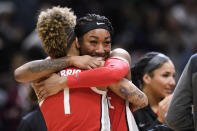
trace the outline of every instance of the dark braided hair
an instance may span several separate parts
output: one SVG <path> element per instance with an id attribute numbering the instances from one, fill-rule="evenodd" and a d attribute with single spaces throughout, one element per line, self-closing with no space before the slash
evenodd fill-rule
<path id="1" fill-rule="evenodd" d="M 79 38 L 85 34 L 81 32 L 83 32 L 83 30 L 82 29 L 86 26 L 94 22 L 104 23 L 104 25 L 108 28 L 106 29 L 110 32 L 111 38 L 113 35 L 113 28 L 111 23 L 108 18 L 104 17 L 106 16 L 102 16 L 95 14 L 87 14 L 86 16 L 82 17 L 77 20 L 77 23 L 75 27 L 75 33 L 78 38 Z"/>
<path id="2" fill-rule="evenodd" d="M 143 87 L 144 82 L 143 81 L 143 77 L 147 72 L 152 78 L 153 76 L 153 71 L 161 67 L 165 62 L 170 61 L 169 57 L 168 57 L 165 55 L 161 53 L 157 52 L 151 52 L 147 53 L 140 58 L 137 62 L 137 63 L 134 64 L 134 66 L 132 66 L 131 70 L 132 82 L 138 87 L 142 89 Z M 156 57 L 160 55 L 163 57 Z M 155 59 L 156 58 L 155 62 L 154 60 L 153 62 L 153 58 Z"/>

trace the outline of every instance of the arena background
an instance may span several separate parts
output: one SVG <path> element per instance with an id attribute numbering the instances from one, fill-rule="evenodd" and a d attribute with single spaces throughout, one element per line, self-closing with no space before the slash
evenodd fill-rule
<path id="1" fill-rule="evenodd" d="M 115 31 L 113 39 L 113 48 L 120 47 L 124 48 L 131 54 L 133 63 L 143 54 L 149 51 L 159 51 L 169 56 L 175 64 L 176 68 L 176 79 L 177 81 L 190 56 L 197 51 L 197 0 L 118 0 L 41 0 L 0 0 L 0 78 L 0 131 L 15 131 L 22 116 L 23 116 L 33 108 L 32 103 L 28 100 L 29 83 L 17 83 L 13 77 L 13 71 L 19 66 L 28 61 L 38 59 L 43 59 L 47 55 L 43 52 L 40 41 L 37 34 L 34 29 L 36 25 L 38 15 L 40 10 L 54 6 L 60 5 L 61 7 L 66 6 L 72 8 L 78 18 L 88 13 L 96 13 L 102 15 L 104 15 L 110 19 L 114 27 Z"/>

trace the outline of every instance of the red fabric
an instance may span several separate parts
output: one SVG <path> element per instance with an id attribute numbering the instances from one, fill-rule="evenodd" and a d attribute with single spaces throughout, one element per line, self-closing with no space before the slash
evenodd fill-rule
<path id="1" fill-rule="evenodd" d="M 159 112 L 158 110 L 155 114 L 158 116 Z"/>
<path id="2" fill-rule="evenodd" d="M 67 81 L 69 89 L 70 88 L 88 87 L 93 87 L 106 86 L 115 83 L 119 81 L 127 75 L 129 71 L 129 67 L 128 63 L 123 60 L 116 58 L 110 58 L 105 62 L 105 66 L 104 67 L 96 68 L 91 70 L 87 70 L 83 72 L 79 73 L 78 73 L 75 75 L 71 75 L 67 77 Z"/>
<path id="3" fill-rule="evenodd" d="M 111 131 L 127 131 L 129 130 L 127 126 L 126 112 L 125 105 L 125 100 L 124 100 L 118 96 L 110 90 L 108 90 L 107 97 L 108 95 L 109 103 L 109 110 L 110 114 L 111 126 Z"/>
<path id="4" fill-rule="evenodd" d="M 69 103 L 65 103 L 64 101 L 65 97 L 64 91 L 59 92 L 59 93 L 49 97 L 45 100 L 44 101 L 40 107 L 46 123 L 48 131 L 99 131 L 101 124 L 100 117 L 101 119 L 101 109 L 102 105 L 101 104 L 102 102 L 101 95 L 96 93 L 90 88 L 72 88 L 74 89 L 69 89 Z M 61 75 L 66 76 L 70 74 L 76 73 L 76 71 L 84 71 L 76 68 L 69 68 L 61 71 Z M 66 105 L 70 105 L 70 114 L 65 114 L 64 110 Z"/>

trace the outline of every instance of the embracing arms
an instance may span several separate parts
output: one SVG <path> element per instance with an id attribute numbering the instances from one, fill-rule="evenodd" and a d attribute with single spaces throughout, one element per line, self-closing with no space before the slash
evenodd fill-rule
<path id="1" fill-rule="evenodd" d="M 110 85 L 109 88 L 116 94 L 120 97 L 124 99 L 129 101 L 131 103 L 133 111 L 140 109 L 148 105 L 148 99 L 146 95 L 135 86 L 132 82 L 127 79 L 123 78 L 121 81 L 115 84 Z"/>
<path id="2" fill-rule="evenodd" d="M 89 87 L 94 87 L 105 86 L 113 84 L 120 81 L 123 78 L 128 74 L 130 65 L 130 57 L 125 50 L 121 49 L 116 49 L 111 53 L 111 57 L 106 60 L 105 63 L 104 67 L 101 67 L 90 70 L 87 70 L 83 72 L 79 73 L 75 75 L 71 75 L 67 76 L 67 79 L 65 79 L 69 88 Z"/>
<path id="3" fill-rule="evenodd" d="M 104 76 L 100 78 L 105 78 L 105 73 L 107 72 L 101 72 L 101 74 L 97 74 L 94 78 L 97 82 L 98 83 L 89 83 L 90 84 L 95 84 L 94 87 L 97 86 L 113 84 L 115 82 L 121 81 L 115 86 L 116 85 L 109 86 L 116 94 L 123 98 L 129 100 L 134 105 L 135 101 L 139 107 L 143 107 L 147 105 L 148 103 L 146 95 L 142 92 L 134 85 L 129 81 L 125 79 L 121 80 L 128 72 L 128 67 L 129 69 L 128 63 L 130 64 L 131 63 L 131 59 L 129 53 L 122 49 L 117 49 L 113 51 L 112 51 L 111 55 L 112 59 L 105 65 L 107 67 L 101 67 L 106 71 L 107 69 L 108 73 L 108 79 L 114 80 L 113 82 L 111 81 L 105 81 L 107 83 L 103 84 L 102 81 L 98 81 L 102 79 L 97 79 L 96 76 L 100 75 L 100 76 L 104 75 Z M 101 65 L 100 61 L 98 61 L 89 56 L 72 56 L 70 57 L 66 57 L 58 59 L 48 59 L 30 62 L 20 67 L 15 70 L 15 77 L 17 81 L 22 82 L 27 82 L 37 80 L 50 74 L 54 72 L 56 72 L 62 69 L 70 66 L 73 65 L 80 68 L 87 69 L 95 68 Z M 63 88 L 68 87 L 66 81 L 65 77 L 61 77 L 56 74 L 53 74 L 47 79 L 43 81 L 37 81 L 34 86 L 38 87 L 36 93 L 43 98 L 45 98 L 54 94 L 55 94 Z M 116 60 L 120 62 L 123 62 L 123 66 L 119 66 L 115 65 L 114 60 Z M 88 87 L 86 86 L 90 87 L 93 85 L 82 85 Z M 114 73 L 110 75 L 110 72 L 112 72 L 115 71 L 115 73 Z M 90 75 L 91 73 L 91 69 L 90 71 L 89 69 Z M 120 71 L 122 75 L 120 77 Z M 92 70 L 94 73 L 95 71 L 96 70 Z M 85 72 L 81 72 L 80 74 L 84 73 Z M 81 81 L 78 81 L 78 85 L 79 83 Z M 84 77 L 85 80 L 85 74 L 83 77 Z M 87 79 L 91 78 L 87 76 L 88 77 Z M 98 72 L 98 68 L 97 70 L 96 72 Z M 129 76 L 130 78 L 130 74 L 129 72 Z M 88 83 L 84 83 L 84 84 L 88 84 Z M 77 82 L 74 83 L 77 84 Z M 84 58 L 79 58 L 82 57 Z M 125 60 L 120 60 L 123 59 Z M 122 86 L 121 84 L 122 81 Z"/>
<path id="4" fill-rule="evenodd" d="M 148 101 L 146 95 L 137 88 L 132 82 L 128 80 L 122 78 L 125 77 L 128 73 L 128 78 L 130 78 L 129 65 L 129 63 L 131 63 L 130 55 L 124 50 L 120 49 L 115 49 L 111 54 L 111 58 L 109 58 L 106 62 L 104 67 L 102 67 L 78 73 L 74 75 L 70 75 L 66 77 L 61 77 L 57 74 L 53 74 L 51 77 L 46 80 L 39 82 L 35 83 L 38 88 L 38 94 L 41 99 L 43 99 L 51 95 L 55 94 L 62 89 L 67 87 L 71 88 L 90 87 L 95 87 L 111 85 L 108 87 L 115 93 L 124 99 L 125 99 L 132 103 L 133 105 L 134 110 L 141 108 L 147 105 Z"/>
<path id="5" fill-rule="evenodd" d="M 37 60 L 29 62 L 19 67 L 15 70 L 14 74 L 16 81 L 21 82 L 28 82 L 36 80 L 49 75 L 55 72 L 57 72 L 61 70 L 70 66 L 75 66 L 84 69 L 91 69 L 100 66 L 101 63 L 98 61 L 87 55 L 83 55 L 85 56 L 68 56 L 56 59 L 51 59 Z"/>

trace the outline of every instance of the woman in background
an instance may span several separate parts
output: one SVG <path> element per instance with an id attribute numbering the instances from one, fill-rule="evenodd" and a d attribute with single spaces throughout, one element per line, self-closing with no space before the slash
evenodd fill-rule
<path id="1" fill-rule="evenodd" d="M 170 58 L 165 55 L 161 53 L 155 52 L 149 52 L 142 56 L 137 63 L 133 66 L 131 70 L 132 78 L 133 83 L 139 87 L 147 96 L 149 101 L 149 105 L 146 107 L 141 109 L 134 112 L 134 115 L 135 119 L 140 131 L 156 130 L 161 131 L 165 130 L 166 131 L 171 130 L 165 123 L 165 114 L 167 110 L 169 103 L 171 99 L 172 95 L 171 95 L 175 86 L 175 69 L 174 65 L 170 59 Z"/>

